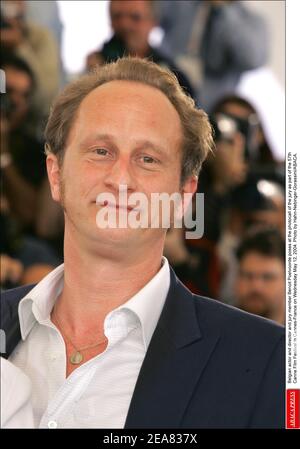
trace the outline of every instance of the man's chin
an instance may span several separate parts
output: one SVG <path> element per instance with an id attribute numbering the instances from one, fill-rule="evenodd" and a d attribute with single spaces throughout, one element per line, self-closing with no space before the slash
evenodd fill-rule
<path id="1" fill-rule="evenodd" d="M 119 228 L 97 228 L 96 235 L 100 242 L 112 243 L 125 244 L 123 245 L 129 244 L 133 245 L 133 242 L 137 242 L 138 238 L 142 231 L 141 229 Z"/>

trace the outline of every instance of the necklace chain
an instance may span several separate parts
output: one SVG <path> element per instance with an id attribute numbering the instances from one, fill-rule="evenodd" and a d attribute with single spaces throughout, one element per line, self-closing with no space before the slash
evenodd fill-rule
<path id="1" fill-rule="evenodd" d="M 69 337 L 62 330 L 62 326 L 60 321 L 56 312 L 56 308 L 54 305 L 53 313 L 53 317 L 57 322 L 63 335 L 68 342 L 72 345 L 75 350 L 76 351 L 70 355 L 69 359 L 72 364 L 79 364 L 83 361 L 84 357 L 81 353 L 86 350 L 89 349 L 99 346 L 107 340 L 107 338 L 104 339 L 97 343 L 83 347 L 84 348 L 77 348 Z"/>

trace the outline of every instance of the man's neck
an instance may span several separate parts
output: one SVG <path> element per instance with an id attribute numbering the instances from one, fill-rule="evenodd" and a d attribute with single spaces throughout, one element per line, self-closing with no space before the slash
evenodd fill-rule
<path id="1" fill-rule="evenodd" d="M 65 248 L 64 286 L 56 306 L 71 332 L 77 334 L 83 333 L 86 329 L 99 328 L 99 322 L 103 323 L 106 315 L 115 308 L 123 304 L 145 286 L 155 275 L 161 267 L 162 251 L 162 245 L 144 252 L 142 257 L 138 253 L 135 258 L 131 255 L 127 259 L 125 254 L 118 259 L 110 259 L 97 253 L 83 252 L 81 248 L 71 245 L 66 235 Z"/>
<path id="2" fill-rule="evenodd" d="M 129 53 L 131 56 L 135 56 L 141 58 L 145 58 L 151 56 L 152 52 L 152 50 L 150 46 L 146 45 L 147 46 L 141 46 L 134 49 L 129 49 Z"/>

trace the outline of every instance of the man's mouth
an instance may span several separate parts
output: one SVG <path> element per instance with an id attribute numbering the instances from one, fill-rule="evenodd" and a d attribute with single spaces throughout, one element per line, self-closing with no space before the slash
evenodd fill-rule
<path id="1" fill-rule="evenodd" d="M 262 295 L 258 294 L 250 294 L 245 297 L 245 302 L 250 303 L 263 303 L 265 302 L 265 298 Z"/>
<path id="2" fill-rule="evenodd" d="M 138 209 L 133 206 L 114 203 L 113 202 L 105 201 L 99 203 L 96 201 L 94 201 L 95 204 L 101 207 L 105 207 L 123 211 L 125 211 L 129 212 L 133 210 L 138 211 Z"/>

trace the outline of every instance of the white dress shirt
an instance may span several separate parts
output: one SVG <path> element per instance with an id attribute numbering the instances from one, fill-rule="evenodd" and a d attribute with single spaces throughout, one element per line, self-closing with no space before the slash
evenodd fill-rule
<path id="1" fill-rule="evenodd" d="M 109 341 L 105 351 L 77 368 L 66 379 L 66 353 L 64 341 L 60 333 L 49 317 L 56 300 L 63 288 L 64 270 L 63 264 L 48 275 L 22 299 L 19 305 L 19 315 L 22 340 L 10 357 L 10 361 L 20 368 L 30 378 L 32 385 L 32 402 L 35 428 L 123 428 L 139 372 L 148 347 L 162 310 L 170 285 L 170 274 L 168 260 L 164 257 L 161 269 L 140 291 L 121 306 L 113 310 L 104 319 L 104 333 Z"/>
<path id="2" fill-rule="evenodd" d="M 1 365 L 1 428 L 33 428 L 33 413 L 31 401 L 31 383 L 28 377 L 18 368 L 9 361 L 1 357 L 0 359 Z"/>

